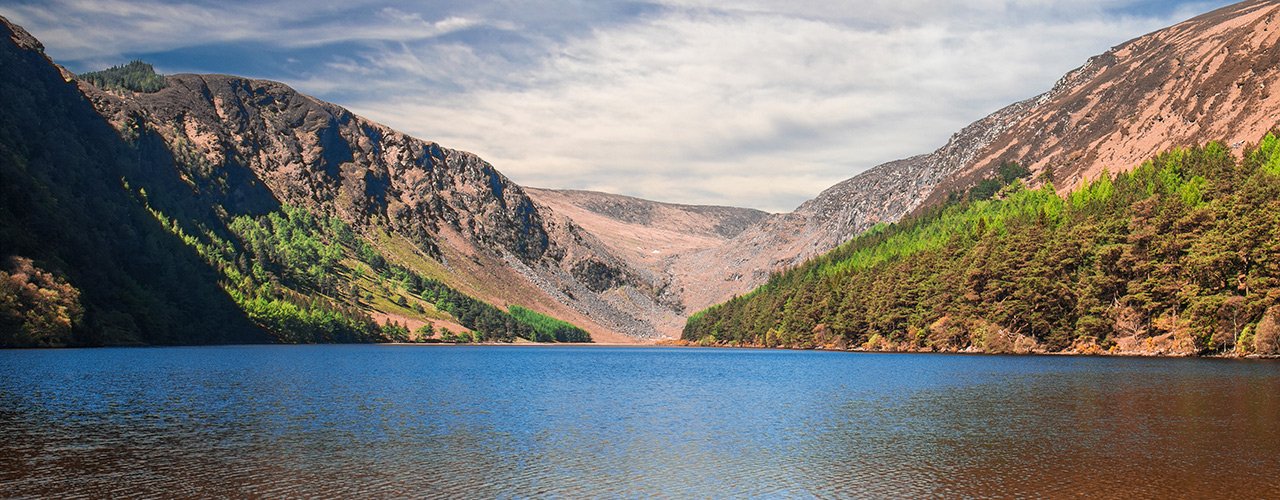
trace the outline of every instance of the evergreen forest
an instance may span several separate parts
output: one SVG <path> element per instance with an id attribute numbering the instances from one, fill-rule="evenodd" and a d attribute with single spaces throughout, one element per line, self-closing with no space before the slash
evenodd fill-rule
<path id="1" fill-rule="evenodd" d="M 102 88 L 150 93 L 159 91 L 167 85 L 163 76 L 156 73 L 152 65 L 139 60 L 135 60 L 123 65 L 114 66 L 104 70 L 82 74 L 78 77 Z"/>
<path id="2" fill-rule="evenodd" d="M 1022 168 L 1000 168 L 997 176 L 943 205 L 897 224 L 878 226 L 824 255 L 775 275 L 757 290 L 692 315 L 683 331 L 683 340 L 708 345 L 862 348 L 870 350 L 1099 353 L 1272 355 L 1280 353 L 1280 139 L 1272 133 L 1239 155 L 1220 143 L 1162 153 L 1130 173 L 1105 174 L 1063 197 L 1047 182 L 1036 190 L 1024 187 Z"/>

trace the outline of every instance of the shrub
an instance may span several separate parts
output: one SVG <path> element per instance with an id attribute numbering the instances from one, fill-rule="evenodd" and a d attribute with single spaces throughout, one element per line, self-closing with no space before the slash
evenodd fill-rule
<path id="1" fill-rule="evenodd" d="M 433 336 L 435 332 L 433 326 L 429 323 L 427 323 L 415 330 L 416 337 L 419 342 L 424 340 Z"/>
<path id="2" fill-rule="evenodd" d="M 70 341 L 73 326 L 79 323 L 83 316 L 83 309 L 79 301 L 80 292 L 65 280 L 37 267 L 30 259 L 14 256 L 5 260 L 4 268 L 0 270 L 0 346 L 45 346 L 64 345 Z"/>
<path id="3" fill-rule="evenodd" d="M 1273 306 L 1268 308 L 1261 321 L 1257 327 L 1254 336 L 1254 346 L 1256 354 L 1269 355 L 1275 355 L 1280 354 L 1280 306 Z"/>

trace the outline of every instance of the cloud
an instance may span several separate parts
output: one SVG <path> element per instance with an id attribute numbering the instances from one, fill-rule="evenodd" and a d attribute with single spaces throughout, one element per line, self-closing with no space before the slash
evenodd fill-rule
<path id="1" fill-rule="evenodd" d="M 538 65 L 502 78 L 502 83 L 523 82 L 527 85 L 469 84 L 469 92 L 453 95 L 407 95 L 393 103 L 358 99 L 349 103 L 360 112 L 452 146 L 476 151 L 521 183 L 544 186 L 610 190 L 659 200 L 752 206 L 777 211 L 789 210 L 828 186 L 878 164 L 940 147 L 952 132 L 1002 106 L 1047 90 L 1060 75 L 1114 44 L 1172 22 L 1172 18 L 1090 16 L 1060 21 L 1033 18 L 1013 25 L 981 20 L 991 9 L 964 17 L 952 11 L 921 22 L 899 23 L 892 11 L 880 25 L 865 27 L 772 11 L 715 11 L 699 7 L 674 10 L 624 26 L 595 31 L 549 48 Z M 428 62 L 436 72 L 464 73 L 505 67 L 499 62 L 474 60 L 455 68 L 446 57 Z M 377 55 L 367 56 L 374 65 L 383 64 Z"/>
<path id="2" fill-rule="evenodd" d="M 148 52 L 226 42 L 255 42 L 270 47 L 313 47 L 345 42 L 394 40 L 400 42 L 427 40 L 451 33 L 487 25 L 497 29 L 515 29 L 514 24 L 501 22 L 489 24 L 483 20 L 464 16 L 450 16 L 434 21 L 425 20 L 421 15 L 390 6 L 378 8 L 365 2 L 342 3 L 340 9 L 306 2 L 265 1 L 260 3 L 240 4 L 233 2 L 201 3 L 146 0 L 52 0 L 38 3 L 17 3 L 8 7 L 15 21 L 40 27 L 44 36 L 51 39 L 62 57 L 74 59 L 134 52 Z"/>
<path id="3" fill-rule="evenodd" d="M 874 0 L 836 4 L 829 2 L 737 2 L 730 10 L 708 0 L 672 0 L 647 4 L 602 2 L 443 2 L 430 6 L 363 2 L 200 5 L 117 1 L 56 0 L 52 3 L 2 5 L 0 10 L 42 37 L 53 57 L 84 61 L 136 52 L 183 54 L 184 47 L 241 42 L 280 56 L 281 65 L 249 68 L 253 76 L 276 78 L 414 135 L 478 153 L 520 183 L 545 187 L 596 189 L 675 202 L 728 204 L 787 211 L 827 187 L 879 163 L 936 149 L 957 129 L 1009 103 L 1046 91 L 1059 76 L 1113 45 L 1209 9 L 1216 4 L 1112 0 L 928 2 L 920 0 Z M 236 60 L 189 61 L 198 70 L 242 74 Z"/>

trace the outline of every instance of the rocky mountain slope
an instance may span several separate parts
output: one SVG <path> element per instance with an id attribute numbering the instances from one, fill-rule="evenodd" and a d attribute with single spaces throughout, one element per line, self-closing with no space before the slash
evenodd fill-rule
<path id="1" fill-rule="evenodd" d="M 684 295 L 698 284 L 675 271 L 675 265 L 686 261 L 691 256 L 725 246 L 733 238 L 767 218 L 769 214 L 757 210 L 729 207 L 681 205 L 656 202 L 625 196 L 586 191 L 567 190 L 525 189 L 537 203 L 571 220 L 601 242 L 611 254 L 619 257 L 646 279 L 663 284 L 673 307 L 651 310 L 645 320 L 658 334 L 672 336 L 683 327 L 688 302 Z M 720 263 L 711 263 L 713 273 L 723 267 Z"/>
<path id="2" fill-rule="evenodd" d="M 211 205 L 235 213 L 256 211 L 271 198 L 345 221 L 377 243 L 384 252 L 460 290 L 502 307 L 517 303 L 584 326 L 600 340 L 622 341 L 645 337 L 649 330 L 641 319 L 651 310 L 664 310 L 659 286 L 609 252 L 599 241 L 562 216 L 536 205 L 523 190 L 477 156 L 413 138 L 359 117 L 342 108 L 307 97 L 280 83 L 219 75 L 169 75 L 167 87 L 155 93 L 110 92 L 82 82 L 80 87 L 103 115 L 121 131 L 138 130 L 155 134 L 167 149 L 192 158 L 180 165 L 196 196 L 208 198 Z"/>
<path id="3" fill-rule="evenodd" d="M 1163 153 L 1131 172 L 1101 177 L 1061 198 L 1049 184 L 1030 191 L 1017 181 L 1003 187 L 995 197 L 969 197 L 900 223 L 864 233 L 834 250 L 771 278 L 767 286 L 691 316 L 682 340 L 699 344 L 810 347 L 877 350 L 1152 355 L 1274 355 L 1280 352 L 1280 268 L 1272 259 L 1280 248 L 1280 139 L 1269 133 L 1238 158 L 1221 142 Z"/>
<path id="4" fill-rule="evenodd" d="M 102 88 L 62 71 L 60 77 L 117 131 L 132 164 L 120 166 L 134 178 L 169 176 L 149 185 L 175 200 L 169 209 L 191 220 L 229 220 L 293 206 L 349 226 L 393 263 L 502 308 L 517 304 L 578 324 L 600 340 L 631 341 L 678 335 L 687 314 L 753 289 L 773 274 L 831 249 L 879 222 L 893 222 L 975 184 L 1005 160 L 1030 166 L 1034 183 L 1049 179 L 1065 191 L 1105 170 L 1129 170 L 1161 149 L 1223 139 L 1236 150 L 1280 121 L 1280 98 L 1272 91 L 1280 64 L 1275 2 L 1247 1 L 1119 45 L 1065 76 L 1048 92 L 1000 110 L 962 129 L 934 152 L 880 165 L 834 186 L 787 214 L 769 214 L 743 209 L 673 205 L 598 193 L 522 188 L 477 156 L 405 135 L 298 92 L 281 83 L 218 75 L 169 75 L 154 93 Z M 402 318 L 394 309 L 366 305 L 379 320 Z M 14 50 L 38 53 L 31 42 L 14 42 Z M 10 83 L 22 86 L 21 73 L 8 72 Z"/>
<path id="5" fill-rule="evenodd" d="M 0 345 L 139 344 L 266 342 L 269 336 L 251 324 L 216 284 L 217 276 L 194 251 L 160 225 L 121 184 L 122 177 L 149 177 L 156 185 L 179 181 L 174 170 L 143 171 L 134 150 L 103 120 L 76 87 L 44 56 L 41 44 L 23 30 L 0 20 Z"/>
<path id="6" fill-rule="evenodd" d="M 1280 122 L 1280 94 L 1275 87 L 1280 78 L 1280 3 L 1252 0 L 1232 5 L 1118 45 L 1068 74 L 1044 94 L 1010 105 L 962 129 L 934 152 L 880 165 L 823 192 L 791 213 L 772 215 L 720 246 L 689 255 L 672 266 L 676 281 L 683 284 L 685 305 L 693 311 L 762 285 L 771 272 L 796 265 L 881 222 L 894 222 L 924 206 L 942 202 L 952 192 L 962 192 L 992 173 L 1001 162 L 1017 161 L 1031 168 L 1033 184 L 1049 179 L 1064 193 L 1105 171 L 1129 171 L 1160 151 L 1222 139 L 1237 152 Z"/>
<path id="7" fill-rule="evenodd" d="M 987 173 L 983 170 L 1006 159 L 1027 164 L 1034 174 L 1049 173 L 1061 193 L 1070 190 L 1106 171 L 1129 171 L 1160 151 L 1221 139 L 1238 153 L 1247 142 L 1255 141 L 1280 121 L 1280 21 L 1280 5 L 1273 1 L 1253 0 L 1229 6 L 1122 44 L 1092 59 L 1060 80 L 1051 91 L 1012 106 L 990 117 L 986 140 L 974 142 L 973 155 L 950 172 L 937 194 L 966 185 Z"/>
<path id="8" fill-rule="evenodd" d="M 680 308 L 666 297 L 662 278 L 631 265 L 569 219 L 535 203 L 523 190 L 477 156 L 413 138 L 359 117 L 342 108 L 301 94 L 281 83 L 220 75 L 168 75 L 154 91 L 95 85 L 55 66 L 26 32 L 0 18 L 6 52 L 21 63 L 6 66 L 5 84 L 18 88 L 37 87 L 40 73 L 51 95 L 37 106 L 12 98 L 5 110 L 11 121 L 11 148 L 31 170 L 6 172 L 6 187 L 32 179 L 31 192 L 69 189 L 51 209 L 99 191 L 116 193 L 115 206 L 133 206 L 151 225 L 159 221 L 170 234 L 199 252 L 230 281 L 238 281 L 247 271 L 291 301 L 306 307 L 307 295 L 318 293 L 337 308 L 346 302 L 379 320 L 405 321 L 406 306 L 384 304 L 402 294 L 385 277 L 365 284 L 369 262 L 335 260 L 331 271 L 350 274 L 315 280 L 324 290 L 282 282 L 232 254 L 214 259 L 223 249 L 251 244 L 233 226 L 273 225 L 263 218 L 286 207 L 301 207 L 304 226 L 314 217 L 330 225 L 316 229 L 323 234 L 353 230 L 359 241 L 343 243 L 351 253 L 368 244 L 373 259 L 425 279 L 432 279 L 503 309 L 515 304 L 583 326 L 598 341 L 628 341 L 654 336 L 650 317 L 661 316 L 676 322 Z M 40 178 L 65 168 L 40 156 L 39 151 L 58 147 L 24 135 L 42 128 L 41 111 L 75 104 L 79 119 L 99 127 L 90 133 L 59 125 L 50 127 L 70 135 L 62 145 L 83 142 L 78 133 L 112 143 L 88 153 L 112 164 L 94 172 L 107 180 L 82 185 Z M 78 286 L 77 266 L 33 249 L 69 235 L 24 239 L 22 227 L 40 224 L 30 206 L 13 206 L 5 229 L 7 254 L 36 256 L 36 264 L 52 266 Z M 275 223 L 275 242 L 290 246 L 290 220 Z M 59 226 L 63 233 L 79 232 L 84 224 Z M 324 234 L 303 235 L 334 247 Z M 287 260 L 278 250 L 267 252 L 276 261 Z M 203 281 L 210 284 L 218 277 L 212 272 Z M 278 279 L 287 280 L 289 269 L 283 269 Z M 18 205 L 26 196 L 6 199 Z M 121 267 L 110 261 L 99 268 Z M 331 285 L 332 278 L 350 283 Z"/>

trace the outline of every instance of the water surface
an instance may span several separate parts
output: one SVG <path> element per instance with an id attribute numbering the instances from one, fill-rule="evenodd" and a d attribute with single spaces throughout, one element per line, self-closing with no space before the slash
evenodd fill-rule
<path id="1" fill-rule="evenodd" d="M 365 346 L 263 346 L 0 351 L 0 494 L 7 496 L 229 495 L 234 496 L 679 496 L 1129 496 L 1259 497 L 1280 490 L 1280 362 L 1177 359 L 966 356 L 673 348 Z"/>

